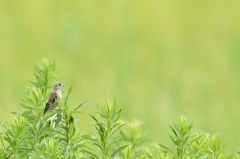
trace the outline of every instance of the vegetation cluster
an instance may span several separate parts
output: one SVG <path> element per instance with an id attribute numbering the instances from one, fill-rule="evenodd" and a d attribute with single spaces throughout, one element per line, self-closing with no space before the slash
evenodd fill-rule
<path id="1" fill-rule="evenodd" d="M 174 145 L 175 149 L 171 149 L 165 145 L 146 140 L 146 132 L 144 129 L 143 122 L 136 119 L 132 121 L 125 121 L 120 118 L 122 109 L 117 106 L 116 100 L 104 100 L 100 102 L 95 113 L 89 114 L 93 121 L 92 124 L 96 131 L 88 134 L 81 134 L 77 125 L 80 120 L 81 113 L 80 108 L 88 102 L 83 102 L 74 108 L 68 104 L 68 100 L 71 93 L 72 86 L 64 93 L 63 100 L 58 102 L 59 108 L 53 113 L 48 113 L 43 117 L 44 107 L 54 82 L 58 80 L 55 62 L 50 62 L 45 58 L 35 65 L 34 72 L 36 78 L 36 82 L 31 82 L 32 86 L 20 94 L 22 113 L 14 112 L 9 122 L 1 123 L 3 130 L 0 134 L 1 143 L 0 150 L 0 158 L 8 158 L 15 159 L 19 158 L 40 159 L 68 159 L 123 159 L 170 159 L 230 159 L 239 158 L 238 153 L 225 153 L 224 149 L 227 145 L 221 139 L 220 133 L 210 134 L 206 132 L 193 130 L 193 122 L 182 115 L 178 116 L 173 119 L 173 124 L 168 126 L 172 132 L 168 135 Z"/>

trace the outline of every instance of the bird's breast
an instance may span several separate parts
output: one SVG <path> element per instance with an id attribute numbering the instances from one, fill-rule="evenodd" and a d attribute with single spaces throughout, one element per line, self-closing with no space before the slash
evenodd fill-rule
<path id="1" fill-rule="evenodd" d="M 62 98 L 62 93 L 60 89 L 59 91 L 57 91 L 58 96 L 57 97 L 58 100 L 61 100 Z"/>

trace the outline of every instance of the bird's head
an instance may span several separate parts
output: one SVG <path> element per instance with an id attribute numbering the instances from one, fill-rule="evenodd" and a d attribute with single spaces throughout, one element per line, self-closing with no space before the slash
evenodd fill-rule
<path id="1" fill-rule="evenodd" d="M 65 85 L 59 82 L 55 82 L 57 83 L 54 85 L 54 90 L 59 90 Z"/>

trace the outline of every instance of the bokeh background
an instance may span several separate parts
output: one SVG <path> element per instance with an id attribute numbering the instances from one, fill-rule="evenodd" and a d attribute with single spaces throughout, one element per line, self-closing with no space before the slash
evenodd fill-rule
<path id="1" fill-rule="evenodd" d="M 224 140 L 228 142 L 227 150 L 240 151 L 240 128 L 239 124 L 240 118 L 240 24 L 240 2 L 236 0 L 223 1 L 219 0 L 186 0 L 182 1 L 174 0 L 106 0 L 102 1 L 96 0 L 74 0 L 70 1 L 56 0 L 15 1 L 11 0 L 0 0 L 0 115 L 3 121 L 8 121 L 12 111 L 21 111 L 19 104 L 19 92 L 26 90 L 27 86 L 31 86 L 29 81 L 34 79 L 33 70 L 34 64 L 44 58 L 51 60 L 55 59 L 61 80 L 65 85 L 64 92 L 73 84 L 73 90 L 69 100 L 71 106 L 75 107 L 80 103 L 87 100 L 88 104 L 81 109 L 85 113 L 81 116 L 80 129 L 84 134 L 93 131 L 88 114 L 97 111 L 96 107 L 100 100 L 107 98 L 112 99 L 117 98 L 119 107 L 123 107 L 122 119 L 130 120 L 136 118 L 145 122 L 144 126 L 150 139 L 166 145 L 171 145 L 167 135 L 169 131 L 166 123 L 171 123 L 172 117 L 181 114 L 186 116 L 194 121 L 194 129 L 201 129 L 211 133 L 220 132 Z"/>

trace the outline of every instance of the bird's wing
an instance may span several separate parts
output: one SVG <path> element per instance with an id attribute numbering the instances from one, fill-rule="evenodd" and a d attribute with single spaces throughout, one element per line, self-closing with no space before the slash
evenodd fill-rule
<path id="1" fill-rule="evenodd" d="M 58 95 L 56 91 L 55 91 L 51 93 L 47 103 L 48 105 L 52 105 L 58 97 Z"/>
<path id="2" fill-rule="evenodd" d="M 55 101 L 56 100 L 58 96 L 57 91 L 56 93 L 55 91 L 51 93 L 47 103 L 46 102 L 46 106 L 44 110 L 44 115 L 46 113 Z"/>

